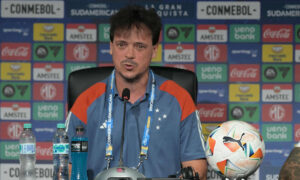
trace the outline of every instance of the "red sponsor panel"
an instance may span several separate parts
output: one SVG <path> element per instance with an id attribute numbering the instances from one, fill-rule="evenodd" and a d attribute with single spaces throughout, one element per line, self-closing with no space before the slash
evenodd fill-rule
<path id="1" fill-rule="evenodd" d="M 51 69 L 60 69 L 64 68 L 64 64 L 62 63 L 35 63 L 34 66 L 34 68 L 42 68 L 46 70 L 47 71 L 51 71 Z"/>
<path id="2" fill-rule="evenodd" d="M 262 38 L 263 42 L 292 42 L 293 40 L 293 26 L 288 24 L 266 24 L 262 26 Z"/>
<path id="3" fill-rule="evenodd" d="M 229 81 L 232 82 L 256 82 L 260 81 L 260 66 L 257 64 L 231 64 L 229 68 L 230 68 L 229 77 Z"/>
<path id="4" fill-rule="evenodd" d="M 227 45 L 223 44 L 201 44 L 197 45 L 197 61 L 200 62 L 211 62 L 213 63 L 218 62 L 227 62 Z"/>
<path id="5" fill-rule="evenodd" d="M 292 120 L 292 104 L 263 104 L 262 107 L 262 121 L 267 122 L 291 122 Z"/>
<path id="6" fill-rule="evenodd" d="M 37 142 L 36 145 L 36 159 L 39 160 L 51 160 L 53 159 L 52 152 L 53 154 L 53 149 L 52 142 Z"/>
<path id="7" fill-rule="evenodd" d="M 36 100 L 57 101 L 62 101 L 64 98 L 64 92 L 63 83 L 34 83 L 33 94 L 33 99 Z"/>
<path id="8" fill-rule="evenodd" d="M 67 29 L 71 28 L 69 29 L 78 29 L 80 31 L 84 31 L 86 29 L 94 29 L 98 28 L 96 26 L 96 24 L 67 24 L 66 27 Z"/>
<path id="9" fill-rule="evenodd" d="M 165 64 L 166 67 L 173 67 L 181 69 L 183 69 L 195 72 L 195 68 L 194 64 Z"/>
<path id="10" fill-rule="evenodd" d="M 300 82 L 300 64 L 297 64 L 293 66 L 295 67 L 294 76 L 295 82 Z"/>
<path id="11" fill-rule="evenodd" d="M 212 33 L 213 33 L 218 30 L 227 30 L 227 25 L 215 24 L 200 24 L 197 26 L 197 30 L 207 30 Z"/>
<path id="12" fill-rule="evenodd" d="M 258 130 L 260 130 L 260 128 L 259 124 L 255 124 L 249 123 L 253 126 Z"/>
<path id="13" fill-rule="evenodd" d="M 31 44 L 29 43 L 1 43 L 1 59 L 4 60 L 31 60 Z"/>
<path id="14" fill-rule="evenodd" d="M 23 130 L 23 126 L 25 122 L 0 122 L 0 139 L 3 140 L 19 140 L 20 135 Z"/>
<path id="15" fill-rule="evenodd" d="M 197 108 L 199 112 L 200 120 L 203 122 L 223 122 L 227 120 L 227 105 L 225 104 L 199 104 L 198 103 Z"/>
<path id="16" fill-rule="evenodd" d="M 83 62 L 96 61 L 97 53 L 97 48 L 95 43 L 68 43 L 66 46 L 66 60 L 69 61 L 78 61 Z"/>
<path id="17" fill-rule="evenodd" d="M 295 124 L 294 127 L 294 141 L 299 142 L 300 140 L 300 124 Z"/>

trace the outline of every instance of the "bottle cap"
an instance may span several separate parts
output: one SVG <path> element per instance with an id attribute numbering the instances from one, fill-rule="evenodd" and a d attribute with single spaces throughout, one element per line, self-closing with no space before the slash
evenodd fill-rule
<path id="1" fill-rule="evenodd" d="M 31 129 L 32 127 L 33 126 L 29 123 L 25 123 L 24 125 L 24 129 Z"/>
<path id="2" fill-rule="evenodd" d="M 65 128 L 65 124 L 61 123 L 58 123 L 57 126 L 57 128 Z"/>

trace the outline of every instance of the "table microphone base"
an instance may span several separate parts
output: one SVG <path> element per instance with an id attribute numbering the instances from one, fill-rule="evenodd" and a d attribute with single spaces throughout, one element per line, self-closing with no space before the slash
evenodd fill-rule
<path id="1" fill-rule="evenodd" d="M 114 168 L 110 168 L 99 173 L 97 175 L 94 180 L 136 180 L 139 178 L 145 178 L 145 176 L 137 171 L 137 170 L 131 168 L 125 167 L 112 167 Z"/>

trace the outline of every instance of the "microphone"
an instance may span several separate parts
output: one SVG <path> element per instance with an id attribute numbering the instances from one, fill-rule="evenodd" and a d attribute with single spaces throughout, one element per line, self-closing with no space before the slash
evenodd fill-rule
<path id="1" fill-rule="evenodd" d="M 130 98 L 130 90 L 128 88 L 124 88 L 122 92 L 122 100 L 124 101 L 124 105 L 123 120 L 122 131 L 121 144 L 120 153 L 119 166 L 122 167 L 123 165 L 123 154 L 124 138 L 125 125 L 126 109 L 126 105 L 128 101 Z"/>
<path id="2" fill-rule="evenodd" d="M 130 97 L 130 92 L 128 88 L 125 88 L 122 93 L 122 99 L 124 102 L 123 122 L 122 131 L 122 135 L 120 153 L 119 166 L 117 167 L 113 167 L 103 171 L 97 174 L 94 180 L 136 180 L 141 179 L 139 178 L 145 179 L 145 176 L 143 174 L 139 173 L 137 169 L 130 168 L 123 166 L 123 156 L 124 136 L 125 122 L 126 108 L 126 104 L 128 101 Z"/>

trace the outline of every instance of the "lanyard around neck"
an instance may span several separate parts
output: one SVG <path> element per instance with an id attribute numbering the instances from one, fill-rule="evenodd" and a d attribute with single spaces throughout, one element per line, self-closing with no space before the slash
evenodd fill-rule
<path id="1" fill-rule="evenodd" d="M 150 95 L 148 100 L 149 102 L 149 106 L 146 118 L 146 122 L 144 130 L 143 137 L 141 145 L 140 157 L 140 161 L 137 167 L 137 169 L 139 168 L 142 163 L 144 159 L 147 159 L 147 154 L 149 145 L 150 135 L 150 127 L 153 116 L 153 110 L 155 95 L 155 78 L 153 73 L 150 69 L 151 76 L 152 74 L 151 90 Z M 113 122 L 113 118 L 112 114 L 113 110 L 113 104 L 115 77 L 115 70 L 114 70 L 111 75 L 110 80 L 110 91 L 108 97 L 108 106 L 107 111 L 108 109 L 108 115 L 106 125 L 107 128 L 106 133 L 107 137 L 106 146 L 106 151 L 107 169 L 109 168 L 110 164 L 110 162 L 113 158 L 112 134 Z"/>

